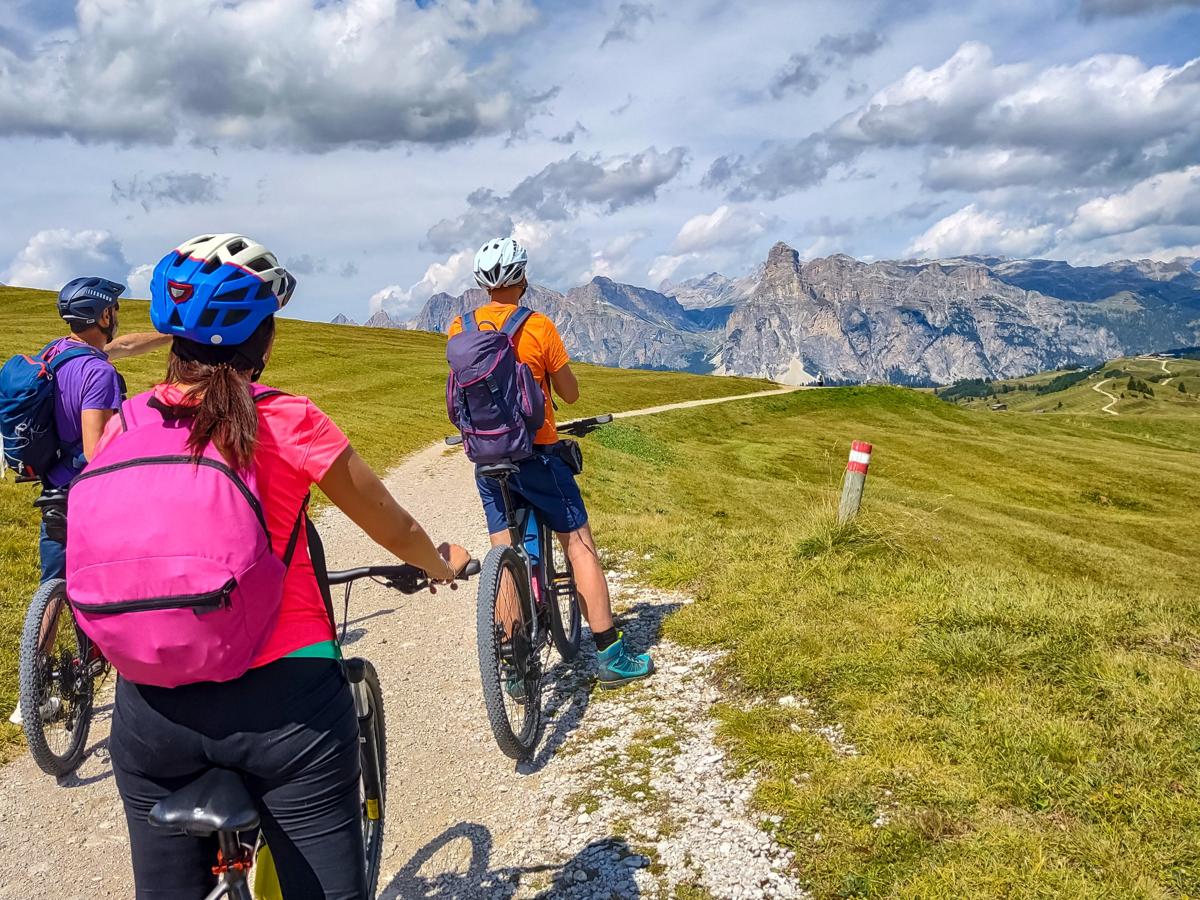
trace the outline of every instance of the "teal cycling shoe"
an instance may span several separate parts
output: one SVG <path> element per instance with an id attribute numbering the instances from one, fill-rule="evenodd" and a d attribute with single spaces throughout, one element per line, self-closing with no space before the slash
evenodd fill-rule
<path id="1" fill-rule="evenodd" d="M 505 690 L 511 699 L 518 703 L 524 703 L 525 697 L 525 688 L 523 680 L 518 676 L 514 675 L 507 678 L 505 684 Z"/>
<path id="2" fill-rule="evenodd" d="M 597 653 L 598 669 L 597 678 L 602 689 L 613 689 L 633 681 L 645 678 L 654 673 L 655 669 L 651 657 L 645 653 L 632 656 L 625 651 L 622 634 L 617 641 L 604 650 Z"/>

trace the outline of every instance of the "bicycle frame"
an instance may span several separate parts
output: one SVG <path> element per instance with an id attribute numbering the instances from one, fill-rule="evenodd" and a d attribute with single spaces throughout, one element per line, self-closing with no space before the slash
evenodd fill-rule
<path id="1" fill-rule="evenodd" d="M 236 832 L 217 832 L 219 846 L 218 863 L 213 872 L 220 875 L 217 886 L 206 896 L 205 900 L 219 900 L 224 897 L 233 900 L 254 900 L 248 876 L 253 860 L 253 850 L 240 843 Z"/>

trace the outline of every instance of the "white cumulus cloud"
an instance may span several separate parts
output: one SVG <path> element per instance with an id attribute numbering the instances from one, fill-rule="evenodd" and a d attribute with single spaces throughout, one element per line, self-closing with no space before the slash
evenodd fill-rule
<path id="1" fill-rule="evenodd" d="M 4 272 L 3 282 L 21 286 L 57 290 L 68 281 L 78 276 L 93 275 L 120 281 L 129 273 L 130 266 L 124 255 L 121 243 L 114 235 L 104 230 L 71 231 L 67 229 L 48 229 L 34 234 Z"/>
<path id="2" fill-rule="evenodd" d="M 150 295 L 150 283 L 154 268 L 154 264 L 143 264 L 132 267 L 125 278 L 128 289 L 127 296 L 139 299 L 148 299 Z"/>
<path id="3" fill-rule="evenodd" d="M 1043 251 L 1053 240 L 1055 229 L 1052 224 L 1023 221 L 1006 212 L 985 210 L 972 203 L 934 223 L 927 231 L 912 241 L 907 252 L 915 256 L 933 258 L 982 253 L 1005 255 L 1020 257 L 1033 255 Z"/>
<path id="4" fill-rule="evenodd" d="M 1127 190 L 1091 200 L 1080 206 L 1068 231 L 1074 237 L 1082 240 L 1128 232 L 1154 225 L 1200 226 L 1200 165 L 1193 165 L 1183 169 L 1150 177 L 1135 184 Z"/>
<path id="5" fill-rule="evenodd" d="M 505 64 L 487 61 L 486 49 L 531 24 L 537 16 L 531 0 L 452 0 L 431 4 L 353 0 L 315 4 L 308 0 L 77 0 L 74 34 L 50 37 L 32 53 L 19 55 L 0 44 L 0 134 L 73 137 L 83 142 L 169 143 L 178 138 L 322 151 L 344 146 L 386 147 L 401 142 L 441 143 L 520 126 L 530 104 Z"/>
<path id="6" fill-rule="evenodd" d="M 462 251 L 453 255 L 443 262 L 435 262 L 429 266 L 421 279 L 407 288 L 397 285 L 391 285 L 383 288 L 371 296 L 369 306 L 372 314 L 381 310 L 397 321 L 404 321 L 413 317 L 428 298 L 439 292 L 458 293 L 473 283 L 472 276 L 473 251 Z"/>
<path id="7" fill-rule="evenodd" d="M 696 215 L 683 224 L 674 241 L 673 251 L 676 255 L 700 252 L 723 246 L 740 246 L 751 243 L 777 226 L 778 222 L 768 215 L 741 205 L 722 205 L 711 213 Z"/>

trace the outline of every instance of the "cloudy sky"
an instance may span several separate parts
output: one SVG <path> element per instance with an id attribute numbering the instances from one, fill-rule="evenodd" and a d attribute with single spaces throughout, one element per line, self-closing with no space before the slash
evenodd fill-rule
<path id="1" fill-rule="evenodd" d="M 491 235 L 512 232 L 530 248 L 534 280 L 564 289 L 599 274 L 650 286 L 716 270 L 737 276 L 752 270 L 775 240 L 786 240 L 808 257 L 836 252 L 879 258 L 983 253 L 1049 256 L 1086 264 L 1121 257 L 1200 255 L 1200 0 L 791 0 L 76 0 L 3 0 L 0 17 L 0 281 L 50 289 L 83 272 L 125 279 L 145 297 L 149 268 L 166 251 L 197 232 L 240 230 L 269 245 L 301 280 L 293 314 L 319 320 L 344 312 L 360 321 L 380 306 L 405 318 L 432 292 L 466 287 L 473 248 Z"/>

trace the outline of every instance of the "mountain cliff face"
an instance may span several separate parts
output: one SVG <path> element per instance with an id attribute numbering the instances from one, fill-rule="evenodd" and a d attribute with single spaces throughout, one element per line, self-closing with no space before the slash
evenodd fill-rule
<path id="1" fill-rule="evenodd" d="M 715 348 L 716 335 L 692 321 L 688 312 L 674 298 L 640 287 L 620 284 L 599 276 L 586 285 L 569 290 L 565 295 L 538 285 L 532 285 L 521 303 L 553 319 L 572 358 L 599 364 L 629 368 L 643 368 L 709 370 L 705 360 Z M 412 324 L 417 329 L 444 333 L 456 316 L 489 302 L 486 293 L 476 288 L 456 297 L 441 292 L 429 299 Z"/>
<path id="2" fill-rule="evenodd" d="M 945 260 L 863 262 L 840 254 L 803 263 L 794 249 L 782 243 L 773 246 L 765 263 L 747 278 L 731 279 L 717 273 L 652 290 L 599 278 L 564 293 L 533 285 L 523 303 L 553 318 L 573 358 L 612 366 L 680 369 L 765 377 L 786 383 L 805 383 L 820 375 L 830 382 L 882 381 L 918 385 L 946 383 L 962 378 L 1015 376 L 1049 368 L 1093 363 L 1124 354 L 1200 344 L 1200 261 L 1185 258 L 1168 263 L 1122 261 L 1096 267 L 1074 267 L 1062 262 L 976 256 Z M 455 316 L 487 302 L 486 293 L 473 289 L 457 297 L 441 293 L 430 298 L 410 327 L 444 333 Z M 378 312 L 367 325 L 403 327 Z"/>
<path id="3" fill-rule="evenodd" d="M 1118 356 L 1122 345 L 1108 327 L 1093 320 L 1086 305 L 1063 301 L 1001 281 L 984 265 L 967 261 L 918 263 L 863 263 L 842 254 L 801 264 L 793 249 L 778 243 L 771 251 L 760 283 L 750 298 L 735 309 L 728 322 L 720 356 L 721 372 L 766 376 L 788 383 L 801 383 L 817 372 L 834 381 L 880 381 L 909 384 L 944 383 L 967 377 L 1001 377 Z"/>
<path id="4" fill-rule="evenodd" d="M 364 323 L 364 327 L 369 327 L 399 329 L 405 328 L 405 324 L 392 319 L 382 308 L 370 316 Z"/>

